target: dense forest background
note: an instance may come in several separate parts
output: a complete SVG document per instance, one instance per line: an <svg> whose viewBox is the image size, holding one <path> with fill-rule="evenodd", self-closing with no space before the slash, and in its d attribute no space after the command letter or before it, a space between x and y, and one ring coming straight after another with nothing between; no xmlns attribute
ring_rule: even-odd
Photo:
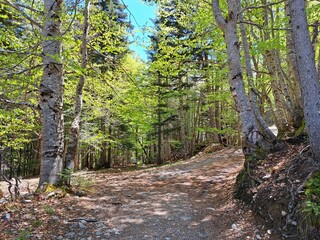
<svg viewBox="0 0 320 240"><path fill-rule="evenodd" d="M149 61L140 60L129 48L129 37L134 31L123 1L117 0L53 1L19 1L1 0L0 5L0 62L0 113L1 177L28 176L41 175L40 185L45 182L56 183L60 180L62 171L66 175L75 170L108 168L115 165L161 163L189 157L214 143L226 146L242 146L246 156L261 159L270 151L282 148L279 140L300 135L308 131L312 152L317 160L320 151L317 146L319 137L319 82L320 60L319 31L319 2L295 0L281 1L207 1L190 0L186 1L165 0L157 2L157 17L154 21L154 29L149 29L151 44L148 50ZM267 128L274 124L278 130L277 137Z"/></svg>

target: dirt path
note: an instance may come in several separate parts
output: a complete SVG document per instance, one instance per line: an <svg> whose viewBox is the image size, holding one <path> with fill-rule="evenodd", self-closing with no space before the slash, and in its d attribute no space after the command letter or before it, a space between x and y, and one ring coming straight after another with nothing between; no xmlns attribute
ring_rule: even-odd
<svg viewBox="0 0 320 240"><path fill-rule="evenodd" d="M250 211L237 201L233 200L232 195L235 178L243 163L243 157L240 150L226 149L215 153L199 155L185 162L173 165L139 171L111 173L88 173L81 177L89 178L95 183L90 186L90 193L86 196L80 197L68 195L58 199L58 195L39 201L34 197L28 201L24 201L13 209L0 209L1 216L9 212L10 216L8 220L0 219L0 239L52 239L106 239L141 240L146 239L158 240L237 239L255 239L264 236L263 232L259 233ZM20 238L24 233L27 238Z"/></svg>

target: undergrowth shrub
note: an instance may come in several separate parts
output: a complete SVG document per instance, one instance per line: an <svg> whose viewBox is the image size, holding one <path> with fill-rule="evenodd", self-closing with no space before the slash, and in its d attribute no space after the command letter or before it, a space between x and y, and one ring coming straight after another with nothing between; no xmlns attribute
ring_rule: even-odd
<svg viewBox="0 0 320 240"><path fill-rule="evenodd" d="M299 225L300 234L303 239L313 239L314 236L319 236L320 232L320 170L307 182L306 186L305 195L306 197L301 209L301 221Z"/></svg>

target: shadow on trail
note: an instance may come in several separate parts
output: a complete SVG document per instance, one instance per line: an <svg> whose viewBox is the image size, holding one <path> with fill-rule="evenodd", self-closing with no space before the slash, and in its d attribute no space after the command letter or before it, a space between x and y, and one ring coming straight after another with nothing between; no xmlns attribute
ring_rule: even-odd
<svg viewBox="0 0 320 240"><path fill-rule="evenodd" d="M225 149L215 153L199 155L185 162L173 165L139 171L107 174L88 174L83 177L90 177L94 184L90 189L90 195L83 197L70 196L50 202L58 210L55 219L51 217L45 224L44 231L37 233L37 228L32 232L35 240L37 235L43 239L115 239L134 240L147 239L162 240L232 239L244 239L253 235L255 228L253 219L249 211L238 202L233 199L232 194L236 175L242 167L244 158L240 152L233 149ZM89 219L96 220L91 222L85 221Z"/></svg>

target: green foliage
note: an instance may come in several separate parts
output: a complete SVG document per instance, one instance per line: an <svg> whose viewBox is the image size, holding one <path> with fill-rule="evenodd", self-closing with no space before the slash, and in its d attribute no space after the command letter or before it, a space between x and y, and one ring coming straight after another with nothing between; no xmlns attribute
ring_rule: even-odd
<svg viewBox="0 0 320 240"><path fill-rule="evenodd" d="M25 230L21 230L19 233L18 238L17 236L16 240L25 240L30 239L31 233L28 229L23 229Z"/></svg>
<svg viewBox="0 0 320 240"><path fill-rule="evenodd" d="M44 205L43 208L45 213L49 215L53 215L55 212L55 210L52 206L48 205Z"/></svg>
<svg viewBox="0 0 320 240"><path fill-rule="evenodd" d="M42 226L43 222L40 220L34 220L31 222L31 226L36 228Z"/></svg>
<svg viewBox="0 0 320 240"><path fill-rule="evenodd" d="M304 202L300 205L298 213L301 220L299 224L298 229L302 239L310 239L314 237L312 233L315 229L319 229L320 225L320 173L318 170L313 176L306 184L305 194L306 198Z"/></svg>
<svg viewBox="0 0 320 240"><path fill-rule="evenodd" d="M303 212L310 213L316 217L319 221L318 223L320 224L320 172L318 172L310 179L306 185L305 195L306 195L305 207L303 210Z"/></svg>
<svg viewBox="0 0 320 240"><path fill-rule="evenodd" d="M83 3L74 7L74 2L66 2L62 13L63 37L63 61L65 73L64 109L65 129L67 133L73 119L74 97L79 76L86 74L86 82L83 94L83 106L81 120L80 144L81 160L94 151L95 167L101 155L109 147L113 158L136 154L145 158L152 158L157 140L158 129L160 125L162 137L173 151L182 152L190 146L201 145L217 139L209 136L223 135L229 139L232 144L238 144L239 118L229 89L226 50L222 32L214 23L212 11L206 2L194 0L182 0L156 1L158 8L151 39L149 62L143 62L132 55L129 50L128 34L131 34L132 28L122 2L118 0L94 0L90 10L90 22L88 68L82 69L80 50L83 18ZM27 102L38 106L38 89L42 73L41 29L34 27L18 11L0 4L0 47L1 51L0 86L0 97L17 102ZM271 50L276 50L285 76L289 74L286 45L286 25L288 20L283 9L284 5L280 3L266 8L250 8L244 11L244 21L253 23L246 25L251 53L256 71L254 83L260 99L261 111L272 108L275 101L270 86L274 79L269 76L265 58L266 53ZM37 140L40 128L38 112L25 106L0 103L0 144L18 151L23 151L27 145ZM312 23L317 19L319 4L308 1L308 16ZM31 12L27 7L24 11L38 21L44 21L41 12ZM32 7L42 9L43 1L32 1ZM222 14L227 14L226 1L221 1ZM29 159L29 163L35 163L39 159ZM23 0L23 4L31 4L30 0ZM34 153L40 149L31 149ZM15 157L14 163L20 161ZM292 86L285 87L290 90Z"/></svg>
<svg viewBox="0 0 320 240"><path fill-rule="evenodd" d="M15 108L17 109L9 109L11 110L1 109L0 112L0 140L1 144L7 147L15 149L19 149L23 148L24 144L30 142L31 138L34 136L34 132L38 129L38 125L36 123L36 117L30 109L21 109Z"/></svg>
<svg viewBox="0 0 320 240"><path fill-rule="evenodd" d="M89 192L90 192L90 190L94 184L94 181L90 178L84 176L80 176L81 175L77 176L73 176L71 179L71 185L77 189L78 191Z"/></svg>

